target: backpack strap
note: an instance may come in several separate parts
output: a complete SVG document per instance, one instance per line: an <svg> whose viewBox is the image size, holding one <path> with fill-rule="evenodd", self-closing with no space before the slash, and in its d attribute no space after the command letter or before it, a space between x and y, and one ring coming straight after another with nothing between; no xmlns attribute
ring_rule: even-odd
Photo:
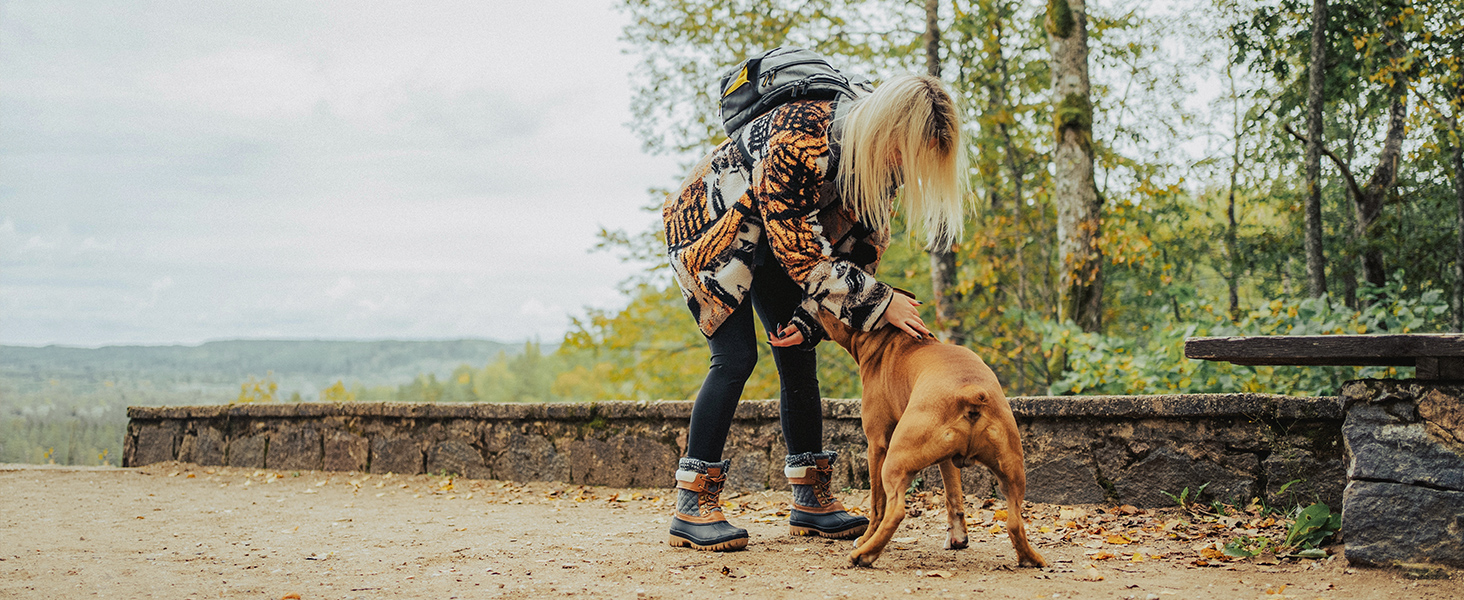
<svg viewBox="0 0 1464 600"><path fill-rule="evenodd" d="M849 103L836 98L833 102L832 116L828 134L830 154L830 159L826 177L826 181L833 181L837 175L842 154L842 137L845 119L848 116Z"/></svg>

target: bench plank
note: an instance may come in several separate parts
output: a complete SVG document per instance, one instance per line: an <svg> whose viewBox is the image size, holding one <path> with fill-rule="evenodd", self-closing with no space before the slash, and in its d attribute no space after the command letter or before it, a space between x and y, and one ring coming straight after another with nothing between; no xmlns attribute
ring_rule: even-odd
<svg viewBox="0 0 1464 600"><path fill-rule="evenodd" d="M1446 363L1455 363L1464 358L1464 334L1369 334L1364 335L1251 336L1239 337L1190 338L1185 342L1185 356L1192 359L1224 361L1245 365L1342 366L1416 366L1419 358L1438 359Z"/></svg>

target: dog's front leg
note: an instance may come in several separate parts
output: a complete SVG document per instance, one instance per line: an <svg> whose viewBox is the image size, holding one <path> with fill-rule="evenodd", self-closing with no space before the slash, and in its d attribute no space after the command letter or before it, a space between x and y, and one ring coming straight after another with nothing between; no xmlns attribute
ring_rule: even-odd
<svg viewBox="0 0 1464 600"><path fill-rule="evenodd" d="M883 498L871 497L872 504L884 501L883 513L877 529L872 521L865 538L861 538L859 546L850 554L851 564L861 567L870 567L880 556L906 515L904 491L913 479L915 471L901 471L891 472L888 468L889 463L887 460L883 480L885 487Z"/></svg>
<svg viewBox="0 0 1464 600"><path fill-rule="evenodd" d="M968 536L963 503L963 495L960 469L956 467L951 459L946 459L940 462L940 469L944 486L948 517L948 537L944 547L948 549L963 549L968 547Z"/></svg>
<svg viewBox="0 0 1464 600"><path fill-rule="evenodd" d="M870 522L865 531L855 542L856 548L864 545L876 532L885 514L885 495L882 474L882 469L887 454L888 434L870 434L867 427L865 439L869 440L868 459L870 482L870 513L868 517Z"/></svg>

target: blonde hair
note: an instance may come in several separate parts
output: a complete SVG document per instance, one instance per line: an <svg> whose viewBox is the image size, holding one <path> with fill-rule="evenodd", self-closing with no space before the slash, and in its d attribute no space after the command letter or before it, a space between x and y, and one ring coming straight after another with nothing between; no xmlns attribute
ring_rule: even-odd
<svg viewBox="0 0 1464 600"><path fill-rule="evenodd" d="M925 233L930 248L947 248L962 236L967 192L967 163L959 117L953 99L936 77L907 75L893 78L879 86L873 93L855 101L843 120L840 165L836 182L845 204L870 226L880 230L888 226L896 188L904 187L900 200L911 224Z"/></svg>

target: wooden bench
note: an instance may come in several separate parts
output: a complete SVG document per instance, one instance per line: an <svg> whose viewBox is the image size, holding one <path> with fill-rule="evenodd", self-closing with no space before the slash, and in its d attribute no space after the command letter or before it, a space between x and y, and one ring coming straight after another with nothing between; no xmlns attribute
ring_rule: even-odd
<svg viewBox="0 0 1464 600"><path fill-rule="evenodd" d="M1185 355L1193 359L1224 361L1245 365L1415 366L1414 380L1369 379L1347 382L1340 390L1345 417L1342 430L1348 457L1347 484L1343 494L1342 523L1347 560L1354 565L1380 567L1429 564L1464 567L1464 446L1464 334L1384 334L1374 335L1280 336L1193 338L1186 340Z"/></svg>
<svg viewBox="0 0 1464 600"><path fill-rule="evenodd" d="M1259 336L1190 338L1185 342L1185 356L1192 359L1222 361L1245 365L1300 366L1416 366L1415 378L1423 380L1464 379L1464 334L1369 334L1354 335Z"/></svg>

